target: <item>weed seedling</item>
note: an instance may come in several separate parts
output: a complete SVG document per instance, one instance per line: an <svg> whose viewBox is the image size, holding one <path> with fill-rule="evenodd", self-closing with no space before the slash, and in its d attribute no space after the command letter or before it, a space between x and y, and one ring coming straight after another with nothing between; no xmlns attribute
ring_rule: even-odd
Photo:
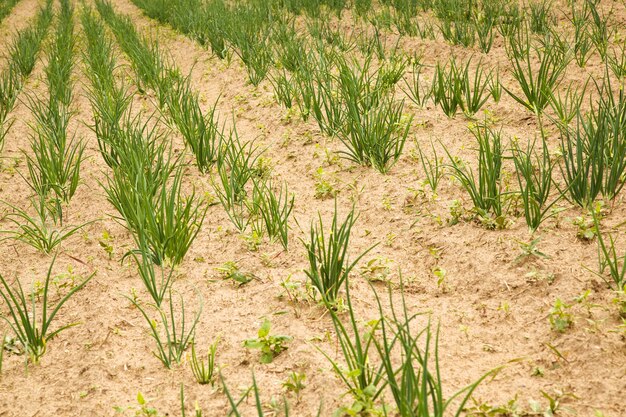
<svg viewBox="0 0 626 417"><path fill-rule="evenodd" d="M542 252L537 248L537 245L542 238L537 238L529 242L525 242L517 241L519 245L520 249L522 253L515 258L513 262L514 264L518 264L523 262L528 259L537 258L549 259L551 257Z"/></svg>
<svg viewBox="0 0 626 417"><path fill-rule="evenodd" d="M217 271L221 273L224 279L232 280L239 284L240 286L248 283L255 279L258 279L253 273L242 272L236 262L232 261L228 261L220 267L216 268Z"/></svg>
<svg viewBox="0 0 626 417"><path fill-rule="evenodd" d="M298 402L299 400L301 391L306 387L305 380L306 382L306 374L298 372L291 372L288 378L284 381L282 385L287 392L291 392L295 394Z"/></svg>
<svg viewBox="0 0 626 417"><path fill-rule="evenodd" d="M592 241L596 236L597 230L594 228L593 221L589 219L585 216L578 216L570 221L575 226L577 226L577 230L576 237L582 241L587 243Z"/></svg>
<svg viewBox="0 0 626 417"><path fill-rule="evenodd" d="M328 178L324 171L322 167L317 169L315 176L315 191L314 196L318 199L322 199L333 198L338 194L339 190L335 188L334 181Z"/></svg>
<svg viewBox="0 0 626 417"><path fill-rule="evenodd" d="M565 303L561 299L557 298L553 306L550 310L549 315L549 319L552 329L560 333L563 333L573 325L573 316L570 311L571 305Z"/></svg>
<svg viewBox="0 0 626 417"><path fill-rule="evenodd" d="M277 356L282 352L287 349L286 343L294 339L290 336L280 335L270 335L271 326L270 322L266 317L258 331L258 337L245 340L243 346L249 349L261 349L260 363L265 364L271 363L274 359Z"/></svg>

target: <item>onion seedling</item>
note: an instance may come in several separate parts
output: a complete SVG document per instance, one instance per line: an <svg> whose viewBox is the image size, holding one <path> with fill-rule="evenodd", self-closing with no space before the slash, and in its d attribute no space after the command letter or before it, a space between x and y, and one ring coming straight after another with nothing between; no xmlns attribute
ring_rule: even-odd
<svg viewBox="0 0 626 417"><path fill-rule="evenodd" d="M202 385L209 384L214 385L215 379L215 359L219 340L217 340L209 346L208 352L206 356L206 362L202 358L197 356L196 349L196 344L195 340L192 340L191 345L191 350L192 348L190 365L195 378L198 383Z"/></svg>
<svg viewBox="0 0 626 417"><path fill-rule="evenodd" d="M190 343L192 343L196 327L199 321L202 308L202 301L199 296L199 307L190 326L186 316L183 296L179 296L180 314L175 311L173 298L171 289L170 288L168 306L164 308L160 308L153 306L157 312L161 325L159 326L156 320L152 318L148 315L147 307L142 306L138 301L131 297L127 297L140 312L149 325L151 334L156 343L156 351L153 351L153 355L162 362L166 368L171 369L173 365L181 362L184 352Z"/></svg>
<svg viewBox="0 0 626 417"><path fill-rule="evenodd" d="M599 216L594 213L593 216L595 228L595 234L598 239L598 250L599 270L596 274L604 280L613 288L618 291L626 291L626 254L619 256L615 245L616 241L613 235L607 232L605 237L600 229ZM612 282L606 279L606 273L607 268Z"/></svg>
<svg viewBox="0 0 626 417"><path fill-rule="evenodd" d="M39 313L35 300L35 294L31 293L29 301L27 298L19 281L13 286L0 274L0 295L8 308L8 315L3 318L15 333L18 339L28 353L31 361L37 363L41 357L46 351L48 342L61 332L79 324L75 323L68 324L51 331L51 326L55 317L61 308L72 296L86 285L93 277L95 273L90 276L74 287L53 306L49 302L49 293L52 270L56 259L55 255L48 269L42 293L41 311Z"/></svg>
<svg viewBox="0 0 626 417"><path fill-rule="evenodd" d="M560 53L554 42L547 42L541 47L531 48L529 43L524 44L521 40L511 37L507 45L507 51L512 67L512 75L518 82L523 94L517 94L505 86L503 87L513 99L535 114L540 115L548 105L553 92L559 85L570 58ZM531 49L533 49L539 64L539 69L535 67ZM527 32L528 28L520 28L520 33L526 33L525 42L529 42Z"/></svg>
<svg viewBox="0 0 626 417"><path fill-rule="evenodd" d="M85 226L95 221L87 222L78 226L70 227L62 227L62 216L60 207L55 207L52 213L46 202L42 200L36 201L34 197L31 201L37 215L34 217L30 216L26 211L5 202L13 211L6 216L8 220L15 224L17 230L8 230L0 231L0 233L9 233L9 237L27 244L41 252L46 254L50 254L65 240L73 235Z"/></svg>
<svg viewBox="0 0 626 417"><path fill-rule="evenodd" d="M341 225L338 221L337 207L335 203L335 209L329 233L325 234L322 219L320 213L318 224L311 224L309 242L303 242L308 253L309 267L305 272L324 301L330 305L337 302L339 293L350 272L362 257L370 251L373 247L360 254L353 262L349 263L348 256L348 250L352 228L357 219L353 208Z"/></svg>
<svg viewBox="0 0 626 417"><path fill-rule="evenodd" d="M266 231L270 239L278 239L286 250L288 247L288 234L289 228L288 221L293 209L295 196L289 193L285 182L277 192L273 189L271 181L255 180L253 187L252 201L249 207L250 212L254 214L253 227L253 232L261 233Z"/></svg>
<svg viewBox="0 0 626 417"><path fill-rule="evenodd" d="M534 233L541 223L555 214L552 208L560 199L564 194L560 193L549 202L549 198L553 183L552 174L557 161L551 161L549 152L546 141L542 140L542 147L539 151L535 151L535 142L529 143L526 150L522 150L517 143L514 143L512 152L522 201L524 208L524 216L529 229Z"/></svg>
<svg viewBox="0 0 626 417"><path fill-rule="evenodd" d="M470 130L478 143L478 177L475 176L473 170L454 158L446 151L451 162L452 175L456 178L469 195L479 216L485 217L491 214L496 216L496 226L503 227L504 219L502 181L501 175L503 158L503 151L501 141L501 131L495 131L485 123L475 124Z"/></svg>
<svg viewBox="0 0 626 417"><path fill-rule="evenodd" d="M425 327L415 331L412 323L420 314L409 314L402 286L401 289L401 303L396 302L393 298L391 289L389 289L389 298L391 309L391 315L384 313L379 296L375 292L380 318L378 325L381 337L373 338L373 343L381 360L380 376L385 379L391 393L398 415L404 417L423 417L451 415L460 416L473 393L482 382L497 375L502 367L495 368L484 374L475 381L451 395L444 396L439 357L439 326L434 334L430 320ZM400 358L399 364L394 358Z"/></svg>

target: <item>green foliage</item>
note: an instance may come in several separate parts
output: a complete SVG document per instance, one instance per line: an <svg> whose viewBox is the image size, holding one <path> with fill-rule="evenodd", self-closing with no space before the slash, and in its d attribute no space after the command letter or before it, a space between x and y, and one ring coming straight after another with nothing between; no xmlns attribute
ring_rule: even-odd
<svg viewBox="0 0 626 417"><path fill-rule="evenodd" d="M349 317L345 320L327 303L341 350L345 365L322 351L354 399L354 403L349 407L343 407L338 411L347 415L357 415L370 413L388 415L388 410L385 406L382 411L376 409L375 402L386 388L391 391L398 415L407 417L419 416L444 415L448 408L455 406L454 416L459 416L463 412L465 405L479 384L489 377L495 376L501 368L491 370L469 385L457 392L447 399L444 399L439 362L438 348L439 330L436 334L433 347L431 327L430 322L425 328L414 332L412 323L419 314L409 315L406 303L403 294L401 305L398 310L390 287L389 296L391 314L386 314L379 298L375 292L378 308L378 318L367 323L363 329L359 325L353 309L348 283L346 280L346 305ZM401 358L399 365L395 358ZM374 353L378 354L374 361Z"/></svg>
<svg viewBox="0 0 626 417"><path fill-rule="evenodd" d="M557 298L553 306L550 310L548 317L553 330L554 330L560 333L563 333L573 325L573 317L570 311L571 305L564 303L561 299Z"/></svg>
<svg viewBox="0 0 626 417"><path fill-rule="evenodd" d="M613 199L624 186L623 176L626 171L626 143L624 139L626 124L626 94L621 90L615 95L612 91L611 84L608 77L601 86L597 86L599 97L596 105L588 112L584 114L578 109L574 127L560 126L562 161L560 168L567 187L569 199L584 208L588 208L600 194L609 199Z"/></svg>
<svg viewBox="0 0 626 417"><path fill-rule="evenodd" d="M36 213L36 217L32 217L28 212L8 203L6 203L13 211L4 217L16 226L16 230L6 230L0 232L10 234L10 238L18 240L31 246L37 250L46 254L51 254L62 242L76 233L86 225L93 222L88 222L78 226L68 227L63 227L62 222L62 212L58 202L51 207L49 202L39 199L32 198L31 202Z"/></svg>
<svg viewBox="0 0 626 417"><path fill-rule="evenodd" d="M435 70L435 75L433 79L432 90L433 99L435 104L440 106L446 116L453 117L461 106L463 100L462 96L464 88L463 79L458 76L459 70L456 62L453 58L449 64L441 65L438 61Z"/></svg>
<svg viewBox="0 0 626 417"><path fill-rule="evenodd" d="M553 215L552 207L561 199L563 193L560 193L550 201L549 200L553 183L552 174L557 161L551 161L546 141L542 139L542 148L539 150L535 150L535 142L529 142L525 150L521 149L518 143L514 143L512 151L521 196L524 208L524 216L529 229L533 232L537 229L542 222Z"/></svg>
<svg viewBox="0 0 626 417"><path fill-rule="evenodd" d="M270 180L259 179L253 182L252 203L248 206L253 218L253 231L260 235L265 231L271 239L278 239L286 250L288 247L288 232L289 228L288 221L294 206L294 195L289 193L286 183L281 186L277 193L273 188Z"/></svg>
<svg viewBox="0 0 626 417"><path fill-rule="evenodd" d="M143 10L148 16L157 20L162 23L166 23L194 39L202 45L210 45L213 52L221 59L225 58L226 50L227 49L225 39L228 33L228 28L230 24L230 10L222 0L203 1L197 0L155 1L133 0L134 4Z"/></svg>
<svg viewBox="0 0 626 417"><path fill-rule="evenodd" d="M490 84L493 76L491 72L487 72L483 67L481 61L478 62L472 78L469 68L471 63L471 59L466 62L462 72L459 74L462 78L463 90L463 99L461 102L461 107L464 113L469 116L472 116L478 112L489 98L489 94L487 94L487 88Z"/></svg>
<svg viewBox="0 0 626 417"><path fill-rule="evenodd" d="M503 152L501 140L501 131L494 131L486 122L474 125L470 129L478 144L478 177L476 178L473 170L454 158L447 151L451 164L452 174L459 182L469 195L476 211L479 216L486 217L491 214L496 217L496 227L504 227L504 221L502 173Z"/></svg>
<svg viewBox="0 0 626 417"><path fill-rule="evenodd" d="M435 71L432 90L435 103L439 105L448 117L454 117L459 107L467 116L472 116L479 111L488 99L487 88L490 84L493 76L491 72L486 72L481 63L479 61L472 77L470 74L470 67L473 61L470 59L463 65L459 65L453 57L448 64L442 65L438 62Z"/></svg>
<svg viewBox="0 0 626 417"><path fill-rule="evenodd" d="M156 344L156 351L153 351L154 356L161 361L166 368L171 369L174 364L179 364L187 347L192 342L202 309L202 301L199 296L199 308L190 326L185 313L185 303L183 297L179 295L179 300L180 314L177 314L174 307L174 300L171 289L169 290L168 305L164 308L160 308L156 306L152 306L158 314L157 319L152 318L148 315L147 308L141 305L139 301L131 297L127 297L140 312L150 327L150 333Z"/></svg>
<svg viewBox="0 0 626 417"><path fill-rule="evenodd" d="M502 85L500 81L499 68L495 70L495 75L492 76L489 83L489 90L493 100L497 103L500 101L502 93Z"/></svg>
<svg viewBox="0 0 626 417"><path fill-rule="evenodd" d="M174 267L172 266L168 268L164 265L154 265L153 258L150 249L145 241L140 241L139 250L130 253L133 257L138 269L139 275L146 289L157 307L160 307L166 294L169 290L173 281Z"/></svg>
<svg viewBox="0 0 626 417"><path fill-rule="evenodd" d="M217 158L219 144L223 135L216 119L216 112L217 100L211 110L204 115L200 107L197 93L193 92L189 80L183 82L176 83L166 95L167 108L172 120L182 135L186 144L192 151L196 159L196 165L202 173L208 172Z"/></svg>
<svg viewBox="0 0 626 417"><path fill-rule="evenodd" d="M348 101L347 120L345 126L338 137L347 148L347 150L339 152L348 159L366 166L372 166L383 174L388 172L401 156L409 131L412 118L407 121L403 121L403 102L398 103L388 99L383 99L378 106L368 109L361 109L359 105L352 101Z"/></svg>
<svg viewBox="0 0 626 417"><path fill-rule="evenodd" d="M34 25L18 33L13 42L9 47L9 55L11 70L14 74L18 74L22 79L30 75L35 65L38 53L41 47L41 43L47 32L53 16L52 8L53 4L52 0L46 0L46 4L38 10Z"/></svg>
<svg viewBox="0 0 626 417"><path fill-rule="evenodd" d="M323 133L329 136L335 135L342 127L345 115L341 97L337 92L337 81L333 74L338 55L326 51L320 43L317 47L321 50L319 54L310 53L306 58L307 68L297 73L294 87L299 95L298 106L305 121L311 113L314 117Z"/></svg>
<svg viewBox="0 0 626 417"><path fill-rule="evenodd" d="M249 349L258 349L261 351L260 362L263 364L271 363L276 356L288 348L285 344L293 339L291 336L279 335L270 335L271 325L270 321L266 318L265 318L260 328L259 327L257 338L251 338L244 341L243 346Z"/></svg>
<svg viewBox="0 0 626 417"><path fill-rule="evenodd" d="M59 198L68 203L78 188L80 177L80 171L85 145L79 140L68 137L67 129L72 112L65 106L52 101L47 103L30 96L29 104L37 122L33 127L33 134L31 138L31 145L33 156L25 154L29 177L29 184L35 193L42 197L47 196L52 192Z"/></svg>
<svg viewBox="0 0 626 417"><path fill-rule="evenodd" d="M296 397L298 397L303 389L306 388L306 374L298 372L291 372L288 377L286 381L284 381L282 385L287 391L295 393Z"/></svg>
<svg viewBox="0 0 626 417"><path fill-rule="evenodd" d="M411 77L407 80L405 80L406 88L404 91L407 95L417 106L422 107L426 105L432 94L432 86L425 87L422 76L424 65L419 58L415 58L412 63Z"/></svg>
<svg viewBox="0 0 626 417"><path fill-rule="evenodd" d="M284 100L287 95L286 91L298 98L296 102L305 121L311 113L324 134L338 136L347 149L340 153L348 159L364 166L372 166L384 173L388 172L401 155L410 127L410 121L403 117L404 101L395 101L392 94L394 87L402 78L407 62L401 55L391 55L388 60L383 61L377 69L372 69L372 54L368 55L362 62L345 58L342 54L326 50L321 42L315 44L318 53L310 53L306 59L306 67L299 71L289 82L289 87L282 85L280 95Z"/></svg>
<svg viewBox="0 0 626 417"><path fill-rule="evenodd" d="M608 65L615 77L623 82L623 81L626 76L626 43L622 43L621 47L613 47L612 54L607 56Z"/></svg>
<svg viewBox="0 0 626 417"><path fill-rule="evenodd" d="M594 213L595 234L598 239L598 251L599 269L598 276L602 277L610 286L618 291L624 291L626 288L626 253L623 257L618 255L615 245L616 241L612 234L606 232L606 238L600 229L600 222L597 215ZM606 279L606 273L607 267L611 281Z"/></svg>
<svg viewBox="0 0 626 417"><path fill-rule="evenodd" d="M404 293L401 286L401 303L397 303L393 298L391 288L389 292L391 314L385 314L378 294L376 296L380 318L378 326L380 330L380 337L372 339L382 363L381 372L390 391L399 416L406 417L424 417L450 415L459 416L463 412L468 401L479 385L486 379L495 377L502 368L498 367L484 374L475 381L451 395L444 397L443 387L439 359L439 327L433 336L430 320L424 328L414 331L412 323L420 314L411 315L408 311ZM393 358L400 358L399 365Z"/></svg>
<svg viewBox="0 0 626 417"><path fill-rule="evenodd" d="M12 120L7 122L8 115L14 107L17 97L17 91L19 88L18 78L11 71L4 71L0 76L0 153L4 146L4 140L13 122Z"/></svg>
<svg viewBox="0 0 626 417"><path fill-rule="evenodd" d="M148 185L140 178L136 178L134 183L120 174L114 175L105 187L109 200L116 208L125 222L126 227L133 233L137 244L141 250L144 244L149 249L153 262L160 266L166 260L176 265L181 262L201 228L208 207L202 208L202 203L193 190L189 195L182 194L183 168L177 166L171 179L164 178L153 196L149 191Z"/></svg>
<svg viewBox="0 0 626 417"><path fill-rule="evenodd" d="M217 157L218 149L222 134L215 116L217 102L208 112L203 113L200 106L198 95L192 90L189 79L181 76L179 69L166 59L156 40L141 37L129 17L117 15L108 1L104 0L97 0L96 5L102 17L109 25L122 49L129 57L138 78L139 83L151 88L156 92L159 108L167 113L173 123L181 133L187 146L192 150L196 159L196 163L201 172L208 172Z"/></svg>
<svg viewBox="0 0 626 417"><path fill-rule="evenodd" d="M195 346L196 345L195 340L191 342L192 348L190 365L194 376L197 382L202 385L209 384L214 385L215 381L215 359L219 340L217 340L209 346L208 352L206 356L206 362L197 356Z"/></svg>
<svg viewBox="0 0 626 417"><path fill-rule="evenodd" d="M544 34L550 30L551 25L553 25L555 20L551 12L553 0L533 0L529 2L530 18L530 28L532 32L539 34Z"/></svg>
<svg viewBox="0 0 626 417"><path fill-rule="evenodd" d="M3 334L0 340L0 377L1 377L3 366L4 353L6 342L6 334Z"/></svg>
<svg viewBox="0 0 626 417"><path fill-rule="evenodd" d="M121 161L118 152L127 152L121 131L123 121L132 97L127 91L127 86L116 80L115 71L118 66L113 50L113 42L106 33L105 28L101 21L96 18L90 8L84 7L81 16L83 30L85 34L87 46L83 53L83 61L87 63L84 72L90 82L88 89L88 95L93 112L94 124L91 129L95 132L101 154L108 166L112 168L120 165Z"/></svg>
<svg viewBox="0 0 626 417"><path fill-rule="evenodd" d="M489 13L490 10L485 6L491 2L482 2L486 10L476 12L472 13L472 21L474 29L476 33L479 48L483 53L488 54L491 50L495 36L495 30L499 17L494 13Z"/></svg>
<svg viewBox="0 0 626 417"><path fill-rule="evenodd" d="M612 36L614 29L608 23L609 16L602 13L597 7L599 0L585 0L585 4L589 9L592 18L590 25L590 35L592 40L603 61L605 61L607 55L607 51L610 43L610 37Z"/></svg>
<svg viewBox="0 0 626 417"><path fill-rule="evenodd" d="M295 103L296 99L296 95L293 76L289 76L285 69L269 75L269 80L273 87L274 91L274 95L278 103L289 109L291 109Z"/></svg>
<svg viewBox="0 0 626 417"><path fill-rule="evenodd" d="M11 286L1 274L0 281L2 285L0 289L0 295L3 299L8 309L8 314L3 318L14 332L17 338L29 355L32 362L37 363L46 350L48 342L65 329L79 324L74 323L63 326L53 331L50 328L54 319L62 306L78 291L84 287L91 279L95 273L74 287L53 306L50 304L49 293L52 270L56 259L55 255L48 269L42 293L42 303L39 312L35 300L35 294L31 293L29 301L25 295L20 282L16 280L17 286Z"/></svg>
<svg viewBox="0 0 626 417"><path fill-rule="evenodd" d="M18 3L19 0L7 0L0 4L0 22L8 15L9 15L14 6Z"/></svg>
<svg viewBox="0 0 626 417"><path fill-rule="evenodd" d="M467 48L474 46L476 41L475 25L469 20L464 19L460 20L450 20L446 19L439 22L439 27L443 37L446 41L453 45L460 45Z"/></svg>
<svg viewBox="0 0 626 417"><path fill-rule="evenodd" d="M577 4L572 1L571 8L571 17L568 17L574 29L574 36L573 47L574 57L579 67L584 68L591 55L592 49L594 45L590 35L590 26L591 14L589 8L589 3L585 1L581 6L577 8Z"/></svg>
<svg viewBox="0 0 626 417"><path fill-rule="evenodd" d="M539 250L537 246L541 239L542 238L537 238L527 242L518 241L519 246L522 253L516 257L513 262L515 264L520 263L528 259L533 258L537 258L550 259L550 256L547 255Z"/></svg>
<svg viewBox="0 0 626 417"><path fill-rule="evenodd" d="M419 155L419 159L423 169L426 178L426 182L434 193L436 193L440 179L444 176L444 172L441 158L439 158L433 142L431 141L432 158L429 158L424 154L420 145L416 142L417 151Z"/></svg>
<svg viewBox="0 0 626 417"><path fill-rule="evenodd" d="M337 207L335 202L335 210L329 232L325 234L321 214L318 215L319 221L317 225L311 224L309 242L303 242L307 250L309 262L309 268L305 272L324 301L331 305L337 302L339 292L350 272L358 262L371 248L362 253L350 264L348 258L348 249L352 228L357 219L353 208L342 224L338 223Z"/></svg>
<svg viewBox="0 0 626 417"><path fill-rule="evenodd" d="M372 6L372 0L354 0L354 5L355 13L359 16L366 16L369 11L371 10Z"/></svg>
<svg viewBox="0 0 626 417"><path fill-rule="evenodd" d="M231 394L226 384L225 380L222 375L222 388L228 399L230 407L230 412L227 414L237 417L242 417L242 413L239 409L239 405L248 397L251 392L254 394L254 400L256 416L261 417L265 417L264 406L262 402L261 403L260 393L254 373L252 374L252 386L245 391L240 399L236 401ZM285 399L281 407L279 407L283 417L289 417L290 415L289 405ZM321 417L321 406L316 416ZM197 413L195 417L198 417Z"/></svg>
<svg viewBox="0 0 626 417"><path fill-rule="evenodd" d="M246 284L250 282L256 278L253 274L246 272L242 271L239 267L237 263L232 261L228 261L221 266L215 269L222 274L224 279L232 280L236 282L240 285Z"/></svg>
<svg viewBox="0 0 626 417"><path fill-rule="evenodd" d="M562 95L561 91L552 94L549 104L558 118L558 122L567 127L577 115L581 107L589 81L587 81L582 87L576 86L574 82L570 83Z"/></svg>
<svg viewBox="0 0 626 417"><path fill-rule="evenodd" d="M48 53L48 63L45 69L46 77L48 84L51 105L58 103L63 106L69 107L72 100L72 91L73 85L71 81L71 76L74 63L74 51L75 45L73 15L73 7L68 0L62 0L61 7L58 19L59 23L56 29L54 43Z"/></svg>
<svg viewBox="0 0 626 417"><path fill-rule="evenodd" d="M537 115L541 114L548 105L554 90L559 86L564 72L571 57L562 53L554 42L546 42L540 47L530 48L528 37L528 33L520 38L510 37L507 43L507 51L512 67L512 75L518 81L522 94L517 94L505 86L503 87L513 99ZM535 70L534 59L539 60L539 68ZM523 27L519 33L525 33L528 29Z"/></svg>
<svg viewBox="0 0 626 417"><path fill-rule="evenodd" d="M109 162L112 169L114 182L128 182L140 192L152 197L156 195L179 165L179 157L174 157L171 145L168 141L168 137L160 130L158 125L152 117L142 121L140 114L132 118L129 111L119 125L114 128L114 135L100 138L101 143L100 150L105 160ZM130 189L123 189L128 193Z"/></svg>
<svg viewBox="0 0 626 417"><path fill-rule="evenodd" d="M78 187L80 176L80 167L85 147L80 140L68 137L68 125L72 112L70 108L73 85L71 79L74 60L73 9L68 1L62 1L59 21L52 46L48 53L48 59L45 71L49 97L47 102L34 97L29 97L28 104L35 117L31 142L33 156L26 154L27 165L31 187L40 198L47 197L51 191L64 201L69 202Z"/></svg>
<svg viewBox="0 0 626 417"><path fill-rule="evenodd" d="M232 222L240 232L244 232L250 221L247 211L246 200L248 195L246 187L255 174L254 168L262 152L259 152L253 141L241 143L236 128L231 131L228 140L224 140L220 147L217 160L217 172L218 180L213 178L213 186L217 196Z"/></svg>
<svg viewBox="0 0 626 417"><path fill-rule="evenodd" d="M331 318L345 364L339 362L324 351L320 350L331 364L335 372L355 400L353 406L342 411L349 412L371 412L374 408L374 402L381 394L387 384L383 372L383 364L375 365L372 361L370 355L376 350L375 334L380 325L380 319L369 321L363 329L355 316L350 295L348 279L344 281L346 296L346 305L348 312L347 323L343 320L328 301L324 300Z"/></svg>
<svg viewBox="0 0 626 417"><path fill-rule="evenodd" d="M228 31L230 41L234 47L234 51L240 58L246 67L250 83L256 86L264 80L274 60L272 48L272 37L271 14L269 4L259 2L255 3L238 3L233 10L232 18L229 20L231 24Z"/></svg>
<svg viewBox="0 0 626 417"><path fill-rule="evenodd" d="M184 385L185 384L181 383L180 397L181 405L181 417L186 417L186 409L185 402L184 389ZM198 406L197 401L194 408L194 416L197 417L202 417L202 413L203 413L202 409Z"/></svg>

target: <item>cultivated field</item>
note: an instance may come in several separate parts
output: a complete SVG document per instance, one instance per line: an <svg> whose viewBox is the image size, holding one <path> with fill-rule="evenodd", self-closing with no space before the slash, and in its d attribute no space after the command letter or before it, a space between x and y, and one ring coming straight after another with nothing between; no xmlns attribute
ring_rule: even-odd
<svg viewBox="0 0 626 417"><path fill-rule="evenodd" d="M0 0L0 416L578 416L617 417L626 415L626 209L624 202L626 174L626 3L610 0L179 0Z"/></svg>

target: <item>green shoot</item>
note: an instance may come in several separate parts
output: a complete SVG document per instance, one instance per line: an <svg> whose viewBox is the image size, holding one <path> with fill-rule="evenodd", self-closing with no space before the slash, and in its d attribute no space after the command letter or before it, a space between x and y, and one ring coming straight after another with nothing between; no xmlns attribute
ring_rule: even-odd
<svg viewBox="0 0 626 417"><path fill-rule="evenodd" d="M309 242L303 242L308 252L309 268L305 272L324 301L331 305L337 302L339 293L350 272L362 257L373 248L367 250L361 254L350 264L348 258L348 249L352 228L358 218L352 209L343 223L339 225L336 205L329 233L325 235L321 214L317 225L311 224Z"/></svg>
<svg viewBox="0 0 626 417"><path fill-rule="evenodd" d="M31 293L30 300L27 300L19 280L13 288L1 274L0 281L1 285L0 294L8 308L8 315L4 319L15 333L19 341L28 353L32 362L37 363L46 350L48 341L52 340L56 335L70 327L75 326L79 323L65 325L53 331L49 330L53 321L60 309L74 294L85 286L93 277L95 273L91 275L82 282L75 286L53 306L49 304L49 293L52 271L57 256L54 256L47 273L42 294L43 299L40 313L38 313L34 293Z"/></svg>
<svg viewBox="0 0 626 417"><path fill-rule="evenodd" d="M265 318L260 328L259 327L257 338L251 338L244 341L243 346L249 349L257 349L261 350L260 362L263 364L271 363L276 356L288 348L285 344L293 339L291 336L279 335L270 335L271 325L270 321L266 318Z"/></svg>
<svg viewBox="0 0 626 417"><path fill-rule="evenodd" d="M191 342L191 348L192 348L190 365L194 376L197 382L202 385L209 384L214 385L215 381L215 360L219 339L209 346L208 352L206 357L206 361L202 358L197 356L195 345L196 345L195 340Z"/></svg>
<svg viewBox="0 0 626 417"><path fill-rule="evenodd" d="M173 300L171 289L169 291L169 306L165 309L154 306L160 319L160 326L157 320L150 317L146 309L138 301L131 297L127 297L140 312L149 325L152 337L156 343L156 351L153 351L154 356L161 361L166 368L171 369L174 364L179 364L187 347L192 342L196 327L198 323L202 309L202 303L199 297L200 306L190 326L186 328L189 324L186 320L184 301L182 296L179 297L180 301L180 315L176 314L174 308L174 300Z"/></svg>

